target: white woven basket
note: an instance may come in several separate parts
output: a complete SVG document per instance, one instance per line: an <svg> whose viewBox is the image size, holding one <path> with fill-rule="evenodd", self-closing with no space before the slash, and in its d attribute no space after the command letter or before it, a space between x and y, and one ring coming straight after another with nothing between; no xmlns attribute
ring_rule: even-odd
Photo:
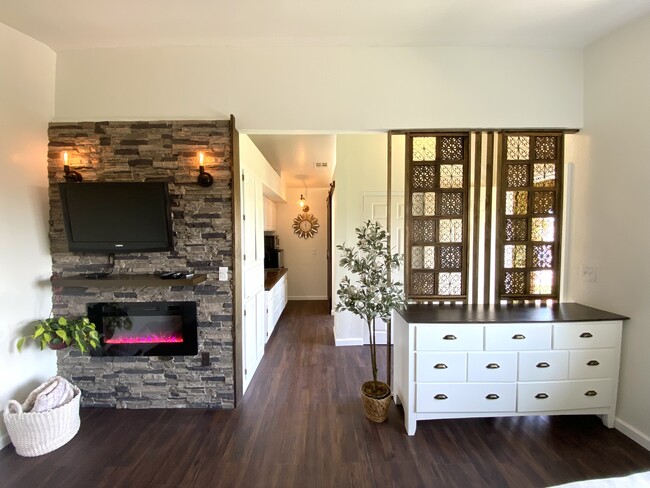
<svg viewBox="0 0 650 488"><path fill-rule="evenodd" d="M64 445L76 435L80 426L80 420L79 411L81 394L79 389L73 385L74 395L73 399L64 405L44 412L22 412L31 405L29 399L22 405L14 400L10 400L3 414L5 424L11 440L15 447L17 453L22 456L33 457L48 453Z"/></svg>

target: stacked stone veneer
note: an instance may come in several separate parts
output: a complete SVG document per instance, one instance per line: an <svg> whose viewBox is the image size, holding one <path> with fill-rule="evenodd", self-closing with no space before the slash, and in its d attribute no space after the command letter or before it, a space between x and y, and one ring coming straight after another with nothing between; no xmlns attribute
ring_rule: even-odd
<svg viewBox="0 0 650 488"><path fill-rule="evenodd" d="M169 270L188 271L207 274L208 280L196 286L178 286L123 288L69 287L53 288L54 315L74 316L86 314L89 302L197 301L199 355L167 357L90 357L73 350L58 352L58 373L82 388L82 405L124 408L157 408L192 407L232 408L234 404L233 338L232 329L233 295L231 282L218 282L218 268L225 265L232 272L233 240L232 207L232 164L231 129L228 121L161 121L157 122L91 122L50 124L48 162L50 217L50 241L54 274L66 277L101 270L107 262L108 254L69 253L67 244L57 183L63 182L62 151L68 151L71 169L81 172L84 182L167 181L169 185L175 250L168 252L115 254L115 274L151 274ZM205 151L205 169L214 176L214 185L205 189L196 183L198 172L198 151ZM200 352L210 353L210 366L201 366Z"/></svg>

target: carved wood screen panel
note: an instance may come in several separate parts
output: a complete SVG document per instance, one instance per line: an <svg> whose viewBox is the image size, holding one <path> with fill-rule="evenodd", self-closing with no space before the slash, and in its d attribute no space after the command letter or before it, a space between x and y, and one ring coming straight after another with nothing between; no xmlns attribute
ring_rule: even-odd
<svg viewBox="0 0 650 488"><path fill-rule="evenodd" d="M563 153L563 133L528 133L506 132L501 137L499 188L499 229L497 251L497 288L500 299L513 300L538 299L559 299L559 285L562 201Z"/></svg>
<svg viewBox="0 0 650 488"><path fill-rule="evenodd" d="M469 133L408 133L406 144L406 167L407 207L405 278L407 299L448 300L465 300L467 291L467 263L469 152Z"/></svg>

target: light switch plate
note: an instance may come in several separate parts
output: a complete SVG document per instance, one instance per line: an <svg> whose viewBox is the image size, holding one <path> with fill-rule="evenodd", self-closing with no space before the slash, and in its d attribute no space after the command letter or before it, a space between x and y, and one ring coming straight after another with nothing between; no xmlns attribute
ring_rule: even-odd
<svg viewBox="0 0 650 488"><path fill-rule="evenodd" d="M219 267L219 281L227 281L228 279L228 268L226 267Z"/></svg>
<svg viewBox="0 0 650 488"><path fill-rule="evenodd" d="M588 282L596 282L597 278L597 268L594 266L584 265L584 264L580 266L580 280Z"/></svg>

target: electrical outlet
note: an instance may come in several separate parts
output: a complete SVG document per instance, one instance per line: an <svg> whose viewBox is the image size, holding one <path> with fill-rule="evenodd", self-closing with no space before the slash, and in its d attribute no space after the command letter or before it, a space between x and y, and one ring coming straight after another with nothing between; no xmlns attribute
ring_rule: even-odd
<svg viewBox="0 0 650 488"><path fill-rule="evenodd" d="M594 266L584 265L584 264L580 266L580 280L588 282L597 282L597 268Z"/></svg>
<svg viewBox="0 0 650 488"><path fill-rule="evenodd" d="M219 267L219 281L228 281L228 268L226 267Z"/></svg>
<svg viewBox="0 0 650 488"><path fill-rule="evenodd" d="M312 255L316 255L316 249L312 249Z"/></svg>

